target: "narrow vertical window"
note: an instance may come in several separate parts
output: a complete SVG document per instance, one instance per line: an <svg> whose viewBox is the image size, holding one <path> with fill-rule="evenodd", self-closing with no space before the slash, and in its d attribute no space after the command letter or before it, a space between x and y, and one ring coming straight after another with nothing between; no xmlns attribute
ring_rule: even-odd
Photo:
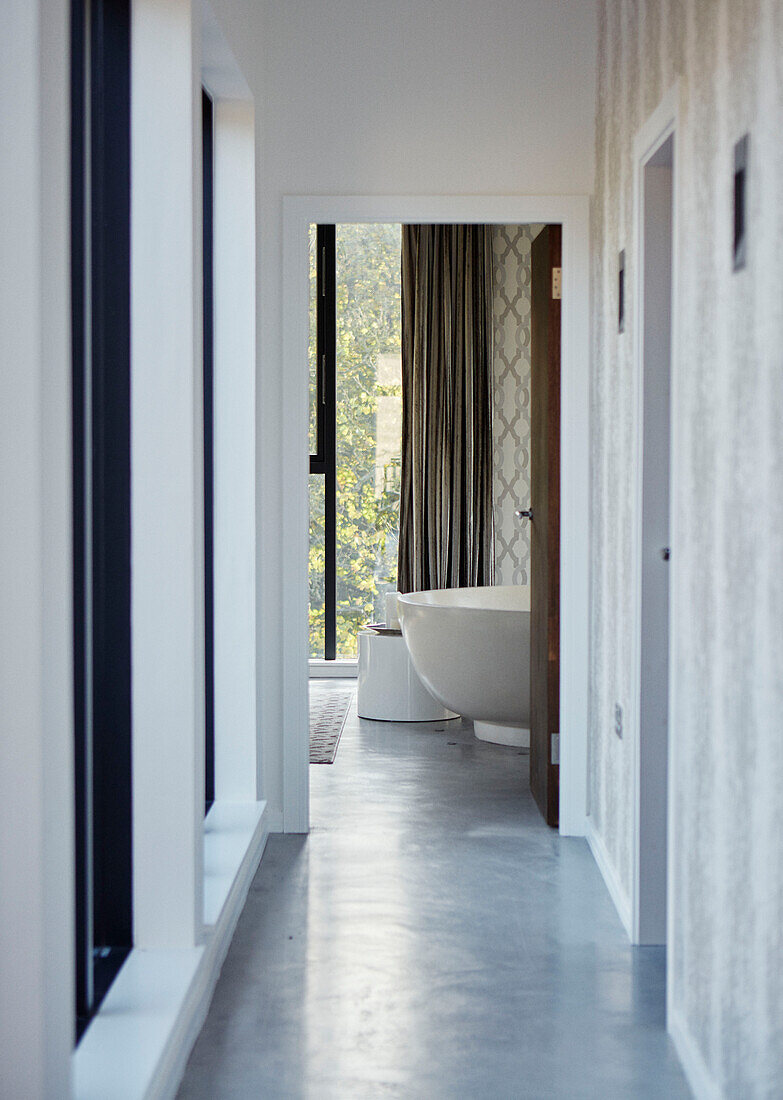
<svg viewBox="0 0 783 1100"><path fill-rule="evenodd" d="M76 993L77 1039L93 1016L132 946L131 740L130 524L130 0L73 0L71 27L72 79L72 168L71 185L72 281L74 602Z"/></svg>
<svg viewBox="0 0 783 1100"><path fill-rule="evenodd" d="M316 230L314 255L315 331L315 368L310 371L315 383L312 389L311 421L315 428L315 448L310 457L311 529L311 546L317 546L314 564L312 551L310 573L311 607L315 609L318 625L320 656L332 661L336 656L335 573L336 529L335 440L335 307L335 226L319 225Z"/></svg>

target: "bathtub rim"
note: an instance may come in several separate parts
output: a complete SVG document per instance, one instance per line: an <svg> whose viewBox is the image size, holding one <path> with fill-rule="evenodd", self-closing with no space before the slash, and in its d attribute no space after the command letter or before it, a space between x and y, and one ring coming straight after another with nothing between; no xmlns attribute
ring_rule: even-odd
<svg viewBox="0 0 783 1100"><path fill-rule="evenodd" d="M483 586L462 586L458 588L417 590L412 592L398 594L398 605L416 608L426 608L463 613L504 614L531 614L530 585L485 585ZM527 593L526 606L507 607L456 602L418 599L416 597L436 595L442 593L456 596L461 593L472 593L489 589L495 592L514 592L523 591Z"/></svg>

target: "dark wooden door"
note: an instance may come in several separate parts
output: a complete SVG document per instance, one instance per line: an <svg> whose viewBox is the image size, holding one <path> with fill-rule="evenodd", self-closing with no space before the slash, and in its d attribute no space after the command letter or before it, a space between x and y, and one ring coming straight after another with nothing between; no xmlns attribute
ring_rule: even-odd
<svg viewBox="0 0 783 1100"><path fill-rule="evenodd" d="M560 338L561 308L559 282L561 263L561 226L551 225L544 228L532 244L531 313L531 583L531 713L530 786L538 807L549 825L558 826L559 798L559 606L560 472Z"/></svg>

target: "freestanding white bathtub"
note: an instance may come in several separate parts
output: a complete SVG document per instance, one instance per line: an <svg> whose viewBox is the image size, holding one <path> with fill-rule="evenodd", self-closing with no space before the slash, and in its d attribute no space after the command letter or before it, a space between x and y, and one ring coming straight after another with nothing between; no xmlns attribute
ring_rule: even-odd
<svg viewBox="0 0 783 1100"><path fill-rule="evenodd" d="M480 739L506 745L529 746L530 595L528 586L490 586L418 592L399 595L398 602L401 626L416 672L431 694L447 708L474 720L475 735Z"/></svg>

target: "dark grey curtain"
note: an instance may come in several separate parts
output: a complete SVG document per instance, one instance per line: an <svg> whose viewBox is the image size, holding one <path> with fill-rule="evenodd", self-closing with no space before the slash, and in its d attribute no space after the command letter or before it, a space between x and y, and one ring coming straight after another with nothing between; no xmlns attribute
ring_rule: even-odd
<svg viewBox="0 0 783 1100"><path fill-rule="evenodd" d="M398 587L400 592L491 584L493 575L491 367L492 359L492 260L490 227L470 225L403 225L402 248L402 453Z"/></svg>

